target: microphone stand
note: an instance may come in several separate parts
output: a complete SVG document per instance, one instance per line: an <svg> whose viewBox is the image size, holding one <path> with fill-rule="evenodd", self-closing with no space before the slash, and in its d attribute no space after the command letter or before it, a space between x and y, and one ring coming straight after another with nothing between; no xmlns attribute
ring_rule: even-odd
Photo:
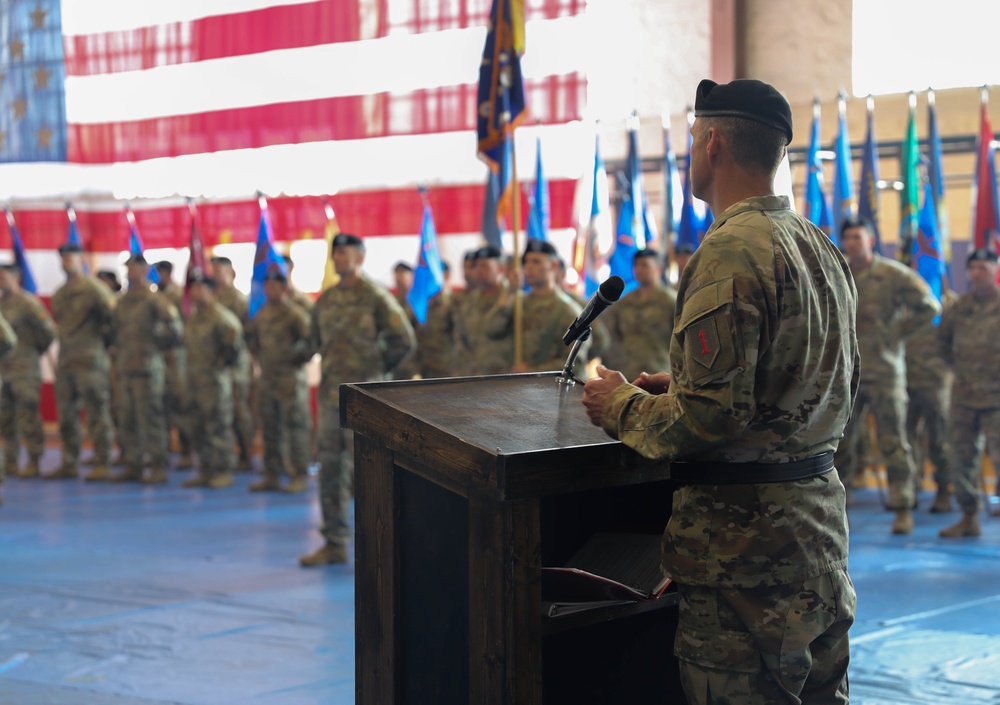
<svg viewBox="0 0 1000 705"><path fill-rule="evenodd" d="M583 385L585 382L577 377L573 372L573 367L577 357L584 342L590 339L591 332L591 328L587 327L580 336L574 343L566 360L564 367L556 381L561 385L565 385L571 387L578 383Z"/></svg>

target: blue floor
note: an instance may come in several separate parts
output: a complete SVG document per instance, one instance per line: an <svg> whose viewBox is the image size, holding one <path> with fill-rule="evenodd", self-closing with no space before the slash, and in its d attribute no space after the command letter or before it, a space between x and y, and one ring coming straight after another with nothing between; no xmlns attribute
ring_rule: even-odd
<svg viewBox="0 0 1000 705"><path fill-rule="evenodd" d="M245 490L251 476L240 476L237 488L217 491L181 489L182 473L176 473L167 487L8 480L0 513L0 705L120 705L270 703L285 705L353 704L353 571L348 566L306 570L297 567L297 556L317 545L315 493L301 496L252 495ZM852 542L851 572L859 595L858 620L853 630L852 702L864 705L971 705L1000 703L1000 519L984 520L984 537L943 542L936 532L958 516L918 514L916 533L906 538L888 535L892 515L882 510L875 490L858 490L851 512Z"/></svg>

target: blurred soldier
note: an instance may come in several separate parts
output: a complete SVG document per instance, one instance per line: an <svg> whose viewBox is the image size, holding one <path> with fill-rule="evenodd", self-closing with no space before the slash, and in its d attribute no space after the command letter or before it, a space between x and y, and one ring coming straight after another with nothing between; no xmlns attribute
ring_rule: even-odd
<svg viewBox="0 0 1000 705"><path fill-rule="evenodd" d="M0 360L4 359L14 350L18 343L18 338L14 330L3 315L0 315ZM5 458L2 452L0 452L0 489L5 479ZM5 399L0 406L0 414L4 412L2 405L7 404ZM5 381L0 377L0 386ZM0 496L0 504L2 504L2 496Z"/></svg>
<svg viewBox="0 0 1000 705"><path fill-rule="evenodd" d="M414 281L414 270L410 265L404 262L398 262L393 269L395 285L394 297L405 313L412 329L416 332L419 328L419 322L408 299L408 295L412 289ZM402 380L411 379L419 373L420 362L419 360L420 350L418 342L417 348L400 363L393 373L393 378Z"/></svg>
<svg viewBox="0 0 1000 705"><path fill-rule="evenodd" d="M288 299L293 303L299 306L309 314L315 302L307 295L295 287L293 281L293 273L295 266L293 259L288 255L283 255L283 260L286 266L287 271L288 289Z"/></svg>
<svg viewBox="0 0 1000 705"><path fill-rule="evenodd" d="M453 291L451 295L451 314L453 326L453 350L452 361L453 367L448 376L467 374L470 367L471 349L468 344L466 314L471 301L474 297L476 286L476 262L475 258L476 250L468 250L463 257L463 270L464 288Z"/></svg>
<svg viewBox="0 0 1000 705"><path fill-rule="evenodd" d="M57 472L44 476L48 479L76 478L82 441L79 412L81 404L86 411L87 428L93 447L94 468L88 479L107 479L109 474L110 449L112 437L112 425L110 409L110 362L106 345L110 330L114 304L111 291L97 280L83 274L82 247L68 242L59 248L63 269L67 277L66 283L56 291L51 301L52 313L57 325L59 352L55 383L55 392L58 409L60 434L62 442L62 463Z"/></svg>
<svg viewBox="0 0 1000 705"><path fill-rule="evenodd" d="M450 284L450 267L443 262L444 281L441 290L428 301L426 324L416 329L421 378L425 379L447 377L454 375L455 371L454 354L455 327L454 312L454 296Z"/></svg>
<svg viewBox="0 0 1000 705"><path fill-rule="evenodd" d="M257 402L264 442L264 477L250 485L250 491L272 491L301 492L307 489L307 476L311 453L311 416L305 366L313 354L309 313L290 299L288 278L275 265L265 273L264 285L266 301L247 326L247 344L260 366L261 371L257 388ZM290 477L289 483L282 488L279 477L287 467Z"/></svg>
<svg viewBox="0 0 1000 705"><path fill-rule="evenodd" d="M164 406L165 350L175 347L180 343L183 330L179 311L167 298L156 293L150 287L148 278L149 266L143 254L133 254L127 262L128 289L118 302L112 320L113 340L116 349L120 398L119 432L123 441L124 471L110 479L116 482L141 481L150 484L167 483L168 449L168 429ZM143 477L143 459L148 452L151 470Z"/></svg>
<svg viewBox="0 0 1000 705"><path fill-rule="evenodd" d="M695 248L690 243L682 243L677 245L674 251L674 257L677 268L677 282L679 283L682 275L688 263L695 252Z"/></svg>
<svg viewBox="0 0 1000 705"><path fill-rule="evenodd" d="M18 342L11 354L0 363L0 375L3 381L0 409L0 430L6 447L6 458L12 462L12 473L16 468L20 447L20 439L22 434L28 456L27 463L16 473L20 478L38 477L40 459L44 452L44 437L40 405L42 382L39 364L40 357L49 347L55 338L55 326L50 314L35 296L22 290L20 284L20 270L14 263L0 267L0 313L7 320L17 336ZM0 458L0 475L3 468L3 458Z"/></svg>
<svg viewBox="0 0 1000 705"><path fill-rule="evenodd" d="M663 263L655 249L647 248L636 252L633 258L633 272L639 287L627 294L605 313L605 322L610 330L612 341L604 358L604 366L620 370L627 380L636 380L642 372L653 373L670 369L670 352L676 303L676 293L662 283Z"/></svg>
<svg viewBox="0 0 1000 705"><path fill-rule="evenodd" d="M612 338L605 319L601 318L593 322L587 359L603 358L612 342ZM557 257L558 266L556 280L556 286L567 295L582 308L588 304L587 300L579 295L573 288L568 285L566 280L567 268L565 261L561 257Z"/></svg>
<svg viewBox="0 0 1000 705"><path fill-rule="evenodd" d="M958 504L963 514L959 522L940 531L940 537L951 538L982 535L977 512L982 508L979 488L981 479L981 458L984 442L988 453L995 464L1000 457L1000 360L1000 290L997 284L998 256L992 249L976 249L969 255L967 264L970 290L944 311L939 328L939 338L942 354L955 373L951 395L950 439L952 454L951 475ZM993 511L994 516L1000 516L1000 511Z"/></svg>
<svg viewBox="0 0 1000 705"><path fill-rule="evenodd" d="M121 394L118 371L117 358L117 352L113 344L108 345L110 391L110 413L112 428L112 445L117 444L119 451L119 462L125 454L124 444L120 433L119 424L121 404ZM113 306L116 306L122 292L122 287L117 273L112 270L98 270L95 275L97 279L109 289L113 296ZM93 474L86 478L90 481L102 481L111 477L100 474Z"/></svg>
<svg viewBox="0 0 1000 705"><path fill-rule="evenodd" d="M879 450L886 463L889 488L888 508L896 512L892 534L910 534L913 528L914 484L916 470L905 430L907 408L904 345L906 339L940 312L940 307L925 281L914 271L899 263L874 253L872 231L867 221L850 217L842 225L841 236L842 247L853 274L858 294L857 330L862 363L860 386L855 407L838 450L835 464L845 485L850 487L859 469L859 446L861 434L865 432L869 411L873 414L877 424Z"/></svg>
<svg viewBox="0 0 1000 705"><path fill-rule="evenodd" d="M933 477L936 487L936 495L930 509L930 513L943 513L952 511L949 464L951 451L948 436L948 414L952 377L951 371L941 355L937 325L932 321L924 324L906 341L905 362L908 401L906 431L913 455L916 472L915 490L919 492L924 474L925 458L929 458L934 467Z"/></svg>
<svg viewBox="0 0 1000 705"><path fill-rule="evenodd" d="M251 470L251 458L255 433L255 421L251 404L253 377L253 369L252 358L244 346L236 363L231 369L234 412L234 431L239 451L239 455L236 470L247 472ZM213 277L216 283L216 300L234 314L245 329L249 319L249 298L234 286L235 270L229 257L211 257Z"/></svg>
<svg viewBox="0 0 1000 705"><path fill-rule="evenodd" d="M189 430L199 461L198 474L184 482L185 487L225 488L235 484L232 473L235 465L233 430L233 368L246 353L241 324L233 313L215 299L216 281L195 268L189 276L192 311L185 325L184 342L187 354L187 384L190 396L190 406L187 416L191 425Z"/></svg>
<svg viewBox="0 0 1000 705"><path fill-rule="evenodd" d="M491 312L500 302L502 298L506 300L509 284L506 277L506 259L498 248L488 245L477 249L474 254L476 287L473 293L466 296L460 318L460 336L465 360L455 360L462 374L471 375L508 374L513 364L513 334L501 339L492 338L487 334L486 327Z"/></svg>
<svg viewBox="0 0 1000 705"><path fill-rule="evenodd" d="M340 427L339 384L387 379L393 370L415 347L414 333L404 312L391 294L362 273L365 250L363 241L356 236L342 233L334 237L331 248L334 265L340 281L322 293L312 311L313 348L322 356L322 375L318 393L319 426L318 431L318 447L320 498L324 525L321 530L324 540L323 546L299 560L304 567L347 562L347 542L351 536L348 521L354 466L353 435Z"/></svg>
<svg viewBox="0 0 1000 705"><path fill-rule="evenodd" d="M490 314L486 326L487 335L501 342L513 338L514 314L514 296L523 296L523 359L508 370L518 373L536 371L561 370L570 349L562 342L562 336L581 311L581 307L556 285L556 274L558 267L558 254L552 245L546 241L528 239L522 259L524 279L530 289L527 296L512 284ZM587 343L585 343L577 359L576 374L584 374Z"/></svg>
<svg viewBox="0 0 1000 705"><path fill-rule="evenodd" d="M188 425L184 419L184 415L187 405L185 390L186 373L185 368L185 352L183 346L179 345L163 352L166 365L164 391L164 406L169 430L172 426L176 431L181 456L177 464L177 469L193 469L192 446L187 430ZM184 317L184 291L173 279L173 264L168 261L161 261L154 264L158 277L158 292L166 297Z"/></svg>

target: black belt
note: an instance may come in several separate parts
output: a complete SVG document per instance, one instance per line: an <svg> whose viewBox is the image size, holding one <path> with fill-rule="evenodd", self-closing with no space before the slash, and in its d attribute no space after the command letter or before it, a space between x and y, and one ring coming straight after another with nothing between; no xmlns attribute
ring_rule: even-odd
<svg viewBox="0 0 1000 705"><path fill-rule="evenodd" d="M782 463L732 463L710 462L675 462L670 465L670 478L683 484L716 485L749 484L787 482L811 478L826 474L834 468L834 452L828 452L801 460Z"/></svg>

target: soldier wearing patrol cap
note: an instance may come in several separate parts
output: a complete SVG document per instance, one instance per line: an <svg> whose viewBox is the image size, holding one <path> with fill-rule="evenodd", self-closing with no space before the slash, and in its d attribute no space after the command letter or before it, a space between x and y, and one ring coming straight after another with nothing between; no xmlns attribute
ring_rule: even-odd
<svg viewBox="0 0 1000 705"><path fill-rule="evenodd" d="M416 332L420 325L408 297L414 282L414 268L406 262L401 261L396 263L393 269L395 284L394 297L404 311L412 328ZM419 341L417 346L394 371L393 378L398 379L411 379L420 372L419 352Z"/></svg>
<svg viewBox="0 0 1000 705"><path fill-rule="evenodd" d="M112 340L115 347L120 401L118 427L123 450L124 471L110 479L117 482L141 481L151 484L167 482L168 448L168 427L163 405L165 370L164 352L180 344L183 330L179 310L165 297L159 295L151 289L148 278L149 265L142 254L133 254L127 262L128 289L115 308L112 320ZM144 454L149 455L150 471L143 476Z"/></svg>
<svg viewBox="0 0 1000 705"><path fill-rule="evenodd" d="M510 340L513 336L514 317L513 313L515 296L523 296L523 355L520 363L515 363L508 371L519 372L561 370L569 350L562 341L562 335L583 309L555 284L559 258L556 250L549 242L535 239L528 239L522 261L525 282L530 289L527 296L512 284L506 291L498 304L490 313L485 325L487 335L493 340ZM577 361L577 374L584 374L588 343L584 343Z"/></svg>
<svg viewBox="0 0 1000 705"><path fill-rule="evenodd" d="M55 338L56 330L51 316L35 295L24 291L20 285L21 271L15 263L0 267L0 313L9 323L17 337L17 344L9 356L0 361L0 375L2 379L2 401L0 405L0 434L4 440L6 460L11 464L11 473L21 477L37 477L39 473L39 462L44 450L44 437L40 405L42 382L40 368L40 356L46 352ZM28 458L26 464L18 470L17 464L22 435ZM0 458L0 475L2 471L4 458Z"/></svg>
<svg viewBox="0 0 1000 705"><path fill-rule="evenodd" d="M951 400L950 438L952 455L951 475L955 490L955 496L963 515L959 522L942 530L939 536L947 538L981 535L978 512L982 508L979 489L981 474L981 456L984 443L995 464L1000 457L1000 378L996 372L1000 367L1000 289L997 284L998 262L997 253L990 249L976 249L969 255L967 264L970 289L943 312L938 332L942 355L954 372Z"/></svg>
<svg viewBox="0 0 1000 705"><path fill-rule="evenodd" d="M307 487L307 476L311 453L311 416L305 366L313 355L310 313L290 299L288 278L275 264L265 272L264 282L265 302L246 328L247 344L260 366L260 375L257 390L257 408L263 434L264 454L264 478L249 485L251 491L303 492ZM281 486L280 477L287 470L290 480L285 486Z"/></svg>
<svg viewBox="0 0 1000 705"><path fill-rule="evenodd" d="M183 483L185 487L225 488L234 485L233 472L235 465L233 421L233 378L231 370L246 353L242 326L236 315L216 300L216 281L196 267L188 276L192 310L184 329L184 341L187 357L187 384L190 394L188 415L190 426L188 430L198 456L198 474Z"/></svg>
<svg viewBox="0 0 1000 705"><path fill-rule="evenodd" d="M604 314L605 323L610 331L611 342L603 358L606 367L621 370L627 379L637 379L642 371L653 373L670 368L670 349L676 304L676 293L662 283L661 277L663 268L662 260L658 252L651 247L636 252L633 258L633 270L638 287L627 294Z"/></svg>
<svg viewBox="0 0 1000 705"><path fill-rule="evenodd" d="M513 336L498 339L487 334L486 325L491 312L505 296L510 287L506 277L506 257L498 247L487 245L474 250L472 257L474 263L475 291L467 296L460 315L457 345L460 353L456 356L456 365L459 374L472 375L500 374L509 372L513 363Z"/></svg>
<svg viewBox="0 0 1000 705"><path fill-rule="evenodd" d="M56 291L51 300L51 309L57 325L59 352L55 383L55 390L59 419L59 429L62 442L62 464L56 472L43 476L47 479L77 478L79 473L78 464L82 442L79 411L82 404L86 411L87 429L93 446L94 478L106 479L109 475L109 468L112 428L110 405L110 360L106 346L114 307L113 296L108 287L83 273L82 248L75 243L66 243L59 248L62 266L67 278L65 284Z"/></svg>
<svg viewBox="0 0 1000 705"><path fill-rule="evenodd" d="M403 310L390 293L362 273L365 251L364 243L358 236L342 233L334 237L331 245L333 264L340 279L337 284L325 290L313 307L311 325L313 348L322 355L321 379L317 395L319 417L318 428L318 447L320 498L324 524L321 531L325 543L315 551L299 558L303 567L347 562L347 544L351 535L348 523L354 468L353 435L340 427L339 386L343 383L385 380L415 346L414 332Z"/></svg>
<svg viewBox="0 0 1000 705"><path fill-rule="evenodd" d="M586 382L584 404L592 421L646 457L671 459L671 476L678 484L663 541L662 567L680 588L680 611L674 651L679 660L682 684L691 705L765 702L848 703L848 630L854 620L855 594L847 572L848 538L844 487L834 470L832 457L851 412L860 372L854 321L856 294L847 262L825 234L791 209L787 197L774 195L773 178L792 136L791 110L784 98L769 84L743 78L722 86L706 79L697 88L691 157L692 193L709 203L717 218L687 266L679 283L670 370L629 382L619 373L599 366L600 377Z"/></svg>

